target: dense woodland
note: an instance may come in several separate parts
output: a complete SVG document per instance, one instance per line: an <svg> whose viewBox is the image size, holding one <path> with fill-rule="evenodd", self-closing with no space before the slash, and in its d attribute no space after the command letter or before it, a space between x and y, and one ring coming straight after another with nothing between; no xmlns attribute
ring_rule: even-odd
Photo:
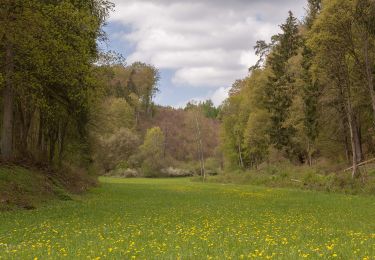
<svg viewBox="0 0 375 260"><path fill-rule="evenodd" d="M233 83L229 97L218 109L209 101L187 104L185 108L178 109L156 105L153 98L158 94L159 72L153 65L137 62L128 65L125 58L113 52L102 52L98 45L107 39L102 27L114 6L107 0L22 1L18 0L5 0L0 3L0 85L2 90L1 105L1 157L3 162L31 162L55 168L67 167L93 170L97 173L130 177L182 176L216 174L224 171L260 169L265 165L286 161L296 166L337 165L351 168L353 179L361 176L360 163L375 156L374 144L375 118L375 2L371 0L309 0L305 18L299 22L290 11L280 29L280 33L273 36L270 42L259 40L254 48L260 60L248 70L250 75Z"/></svg>
<svg viewBox="0 0 375 260"><path fill-rule="evenodd" d="M315 165L329 162L333 164L348 163L352 165L352 178L361 176L359 163L374 156L374 131L375 105L374 84L375 62L375 2L368 0L332 0L328 1L308 0L307 16L300 23L290 12L285 22L280 26L281 32L273 36L270 42L258 41L254 49L261 59L250 70L249 77L235 82L231 90L230 97L223 105L222 118L223 127L222 142L226 163L233 168L256 168L265 162L272 163L284 158L297 165L302 164Z"/></svg>

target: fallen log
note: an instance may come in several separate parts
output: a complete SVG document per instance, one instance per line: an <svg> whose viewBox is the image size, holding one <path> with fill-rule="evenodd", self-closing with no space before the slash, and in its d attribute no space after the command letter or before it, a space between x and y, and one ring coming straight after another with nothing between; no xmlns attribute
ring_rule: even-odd
<svg viewBox="0 0 375 260"><path fill-rule="evenodd" d="M360 163L356 165L359 167L367 164L371 162L375 162L375 158L368 160ZM343 171L345 172L350 170L354 167L352 165L351 167L344 170Z"/></svg>

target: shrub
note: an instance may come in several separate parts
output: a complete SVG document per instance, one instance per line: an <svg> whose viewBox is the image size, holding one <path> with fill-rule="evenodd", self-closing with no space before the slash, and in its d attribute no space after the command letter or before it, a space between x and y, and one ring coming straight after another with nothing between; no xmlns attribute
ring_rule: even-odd
<svg viewBox="0 0 375 260"><path fill-rule="evenodd" d="M103 169L107 172L114 169L118 164L127 160L128 160L131 155L136 152L137 148L139 144L139 137L130 130L126 128L122 128L114 134L107 138L101 138L100 147L98 154L99 160L102 164Z"/></svg>
<svg viewBox="0 0 375 260"><path fill-rule="evenodd" d="M117 169L116 169L107 173L106 176L118 177L125 178L130 178L141 177L139 173L136 169L132 169L128 168L127 169L121 168Z"/></svg>
<svg viewBox="0 0 375 260"><path fill-rule="evenodd" d="M170 167L160 170L164 177L188 177L193 176L193 172L190 171L186 169L182 169Z"/></svg>

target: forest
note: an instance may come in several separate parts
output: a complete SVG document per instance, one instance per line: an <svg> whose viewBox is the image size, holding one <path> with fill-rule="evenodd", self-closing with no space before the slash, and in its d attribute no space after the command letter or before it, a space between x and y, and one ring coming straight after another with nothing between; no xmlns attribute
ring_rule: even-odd
<svg viewBox="0 0 375 260"><path fill-rule="evenodd" d="M230 97L222 105L222 144L224 157L229 168L258 169L266 162L271 164L285 159L295 165L317 166L326 171L341 172L345 169L350 172L353 179L369 179L368 171L361 166L374 157L374 81L375 64L374 60L375 6L373 1L312 1L308 2L306 18L300 23L290 12L285 22L280 26L281 32L273 36L270 42L259 40L255 46L255 50L260 59L250 70L249 76L234 83L230 92Z"/></svg>

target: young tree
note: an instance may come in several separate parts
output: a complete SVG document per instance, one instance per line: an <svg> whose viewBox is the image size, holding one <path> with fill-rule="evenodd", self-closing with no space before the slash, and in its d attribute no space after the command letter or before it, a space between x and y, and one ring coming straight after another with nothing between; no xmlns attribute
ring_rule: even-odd
<svg viewBox="0 0 375 260"><path fill-rule="evenodd" d="M142 169L145 175L150 177L153 176L158 176L160 170L164 167L163 163L164 153L164 147L165 139L164 134L159 127L152 127L154 128L148 129L143 143L140 147L140 153L142 160Z"/></svg>

